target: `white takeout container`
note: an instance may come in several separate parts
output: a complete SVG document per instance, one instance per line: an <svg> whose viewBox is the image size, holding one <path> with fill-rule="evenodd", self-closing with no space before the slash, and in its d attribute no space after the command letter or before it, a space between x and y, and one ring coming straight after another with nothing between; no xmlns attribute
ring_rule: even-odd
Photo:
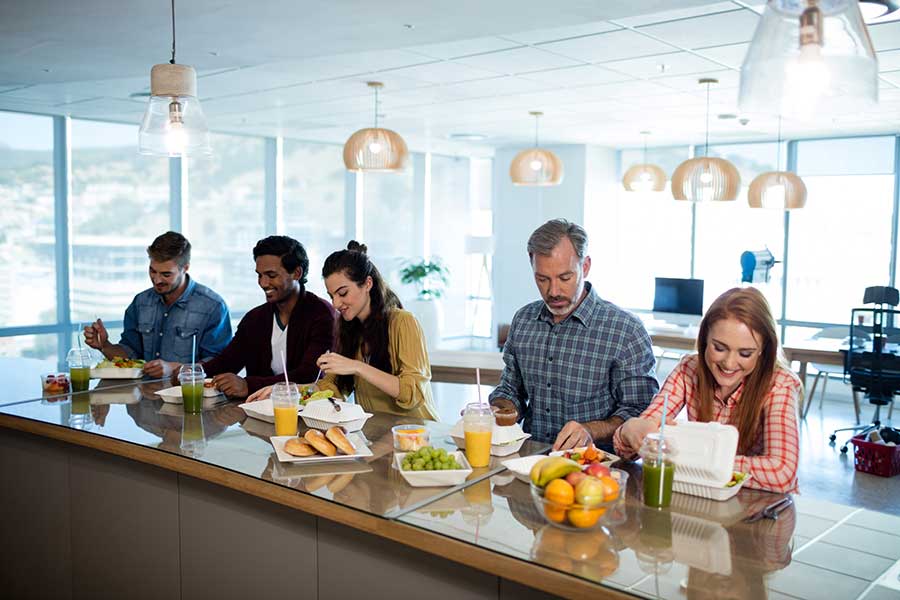
<svg viewBox="0 0 900 600"><path fill-rule="evenodd" d="M142 368L128 368L110 367L96 368L90 368L90 378L109 379L138 379L142 377Z"/></svg>
<svg viewBox="0 0 900 600"><path fill-rule="evenodd" d="M518 423L511 426L502 426L493 425L491 437L491 455L501 457L510 455L516 453L527 439L531 437L531 434L525 433ZM465 438L463 421L459 420L454 426L450 434L458 448L465 449Z"/></svg>
<svg viewBox="0 0 900 600"><path fill-rule="evenodd" d="M395 453L394 458L396 468L409 485L416 487L440 487L461 485L472 472L472 468L461 451L449 452L464 469L452 470L418 471L402 471L402 462L407 453Z"/></svg>
<svg viewBox="0 0 900 600"><path fill-rule="evenodd" d="M530 472L534 465L542 459L547 458L547 455L531 455L533 456L518 457L505 460L502 463L508 470L514 474L516 478L525 483L530 483Z"/></svg>
<svg viewBox="0 0 900 600"><path fill-rule="evenodd" d="M155 394L159 395L166 402L181 404L183 402L182 395L181 386L179 385L155 391ZM222 394L222 392L216 388L212 388L204 387L203 392L203 397L214 397ZM204 380L206 384L212 381L211 377Z"/></svg>
<svg viewBox="0 0 900 600"><path fill-rule="evenodd" d="M329 399L312 401L306 405L300 414L307 427L324 430L336 425L341 425L349 432L361 430L366 421L373 415L365 412L359 405L340 401L336 401L342 410L337 411Z"/></svg>
<svg viewBox="0 0 900 600"><path fill-rule="evenodd" d="M738 441L738 432L735 427L715 422L681 422L676 425L667 427L665 436L674 442L676 453L674 460L676 465L674 481L717 488L723 487L732 479L734 462Z"/></svg>
<svg viewBox="0 0 900 600"><path fill-rule="evenodd" d="M676 481L678 480L673 481L673 491L680 493L718 501L725 501L735 496L745 483L753 477L747 473L745 478L739 483L731 487L721 486L715 487ZM676 467L676 476L677 478L678 467Z"/></svg>
<svg viewBox="0 0 900 600"><path fill-rule="evenodd" d="M238 405L248 416L265 422L274 424L274 408L271 398L267 399L245 403ZM298 406L298 415L302 409Z"/></svg>

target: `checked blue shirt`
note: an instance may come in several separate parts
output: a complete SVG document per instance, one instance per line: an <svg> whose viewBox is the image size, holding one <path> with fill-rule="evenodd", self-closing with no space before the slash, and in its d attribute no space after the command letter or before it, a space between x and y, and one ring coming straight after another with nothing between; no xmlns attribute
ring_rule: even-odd
<svg viewBox="0 0 900 600"><path fill-rule="evenodd" d="M559 323L554 324L552 316L542 300L533 302L518 310L512 321L503 356L505 366L500 383L489 399L506 398L515 403L524 419L523 429L539 442L552 443L566 422L572 420L583 423L618 416L626 419L640 415L660 388L654 374L655 361L649 336L640 320L630 313L598 297L586 281L587 295L575 311Z"/></svg>

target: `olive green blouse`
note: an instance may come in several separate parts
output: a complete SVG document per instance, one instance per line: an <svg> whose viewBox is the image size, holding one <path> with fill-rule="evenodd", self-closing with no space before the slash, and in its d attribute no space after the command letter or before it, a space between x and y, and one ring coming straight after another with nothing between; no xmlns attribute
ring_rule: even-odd
<svg viewBox="0 0 900 600"><path fill-rule="evenodd" d="M438 420L438 414L430 386L431 372L424 335L420 325L412 313L401 309L393 309L390 315L388 327L388 338L391 373L400 379L400 392L398 398L393 398L358 375L353 376L355 401L367 412L383 412L419 418ZM342 396L337 384L337 375L329 374L316 384L320 390L332 390L337 397ZM355 358L363 361L361 350Z"/></svg>

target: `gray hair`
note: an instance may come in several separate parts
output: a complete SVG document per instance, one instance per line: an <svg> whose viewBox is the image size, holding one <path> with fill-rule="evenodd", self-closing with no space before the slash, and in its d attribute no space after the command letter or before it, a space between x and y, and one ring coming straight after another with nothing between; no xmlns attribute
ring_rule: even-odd
<svg viewBox="0 0 900 600"><path fill-rule="evenodd" d="M561 242L563 237L567 237L571 242L580 261L585 258L588 240L588 235L584 228L579 225L563 219L553 219L538 227L531 235L527 243L528 256L532 259L534 255L549 256L554 248Z"/></svg>

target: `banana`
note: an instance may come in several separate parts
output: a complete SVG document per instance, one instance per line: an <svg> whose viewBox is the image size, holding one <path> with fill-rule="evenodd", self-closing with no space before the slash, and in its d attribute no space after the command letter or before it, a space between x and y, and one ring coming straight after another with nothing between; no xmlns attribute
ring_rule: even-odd
<svg viewBox="0 0 900 600"><path fill-rule="evenodd" d="M559 478L564 477L570 473L581 470L581 465L569 459L562 457L548 457L536 463L530 473L531 482L540 487L543 487L551 481Z"/></svg>

